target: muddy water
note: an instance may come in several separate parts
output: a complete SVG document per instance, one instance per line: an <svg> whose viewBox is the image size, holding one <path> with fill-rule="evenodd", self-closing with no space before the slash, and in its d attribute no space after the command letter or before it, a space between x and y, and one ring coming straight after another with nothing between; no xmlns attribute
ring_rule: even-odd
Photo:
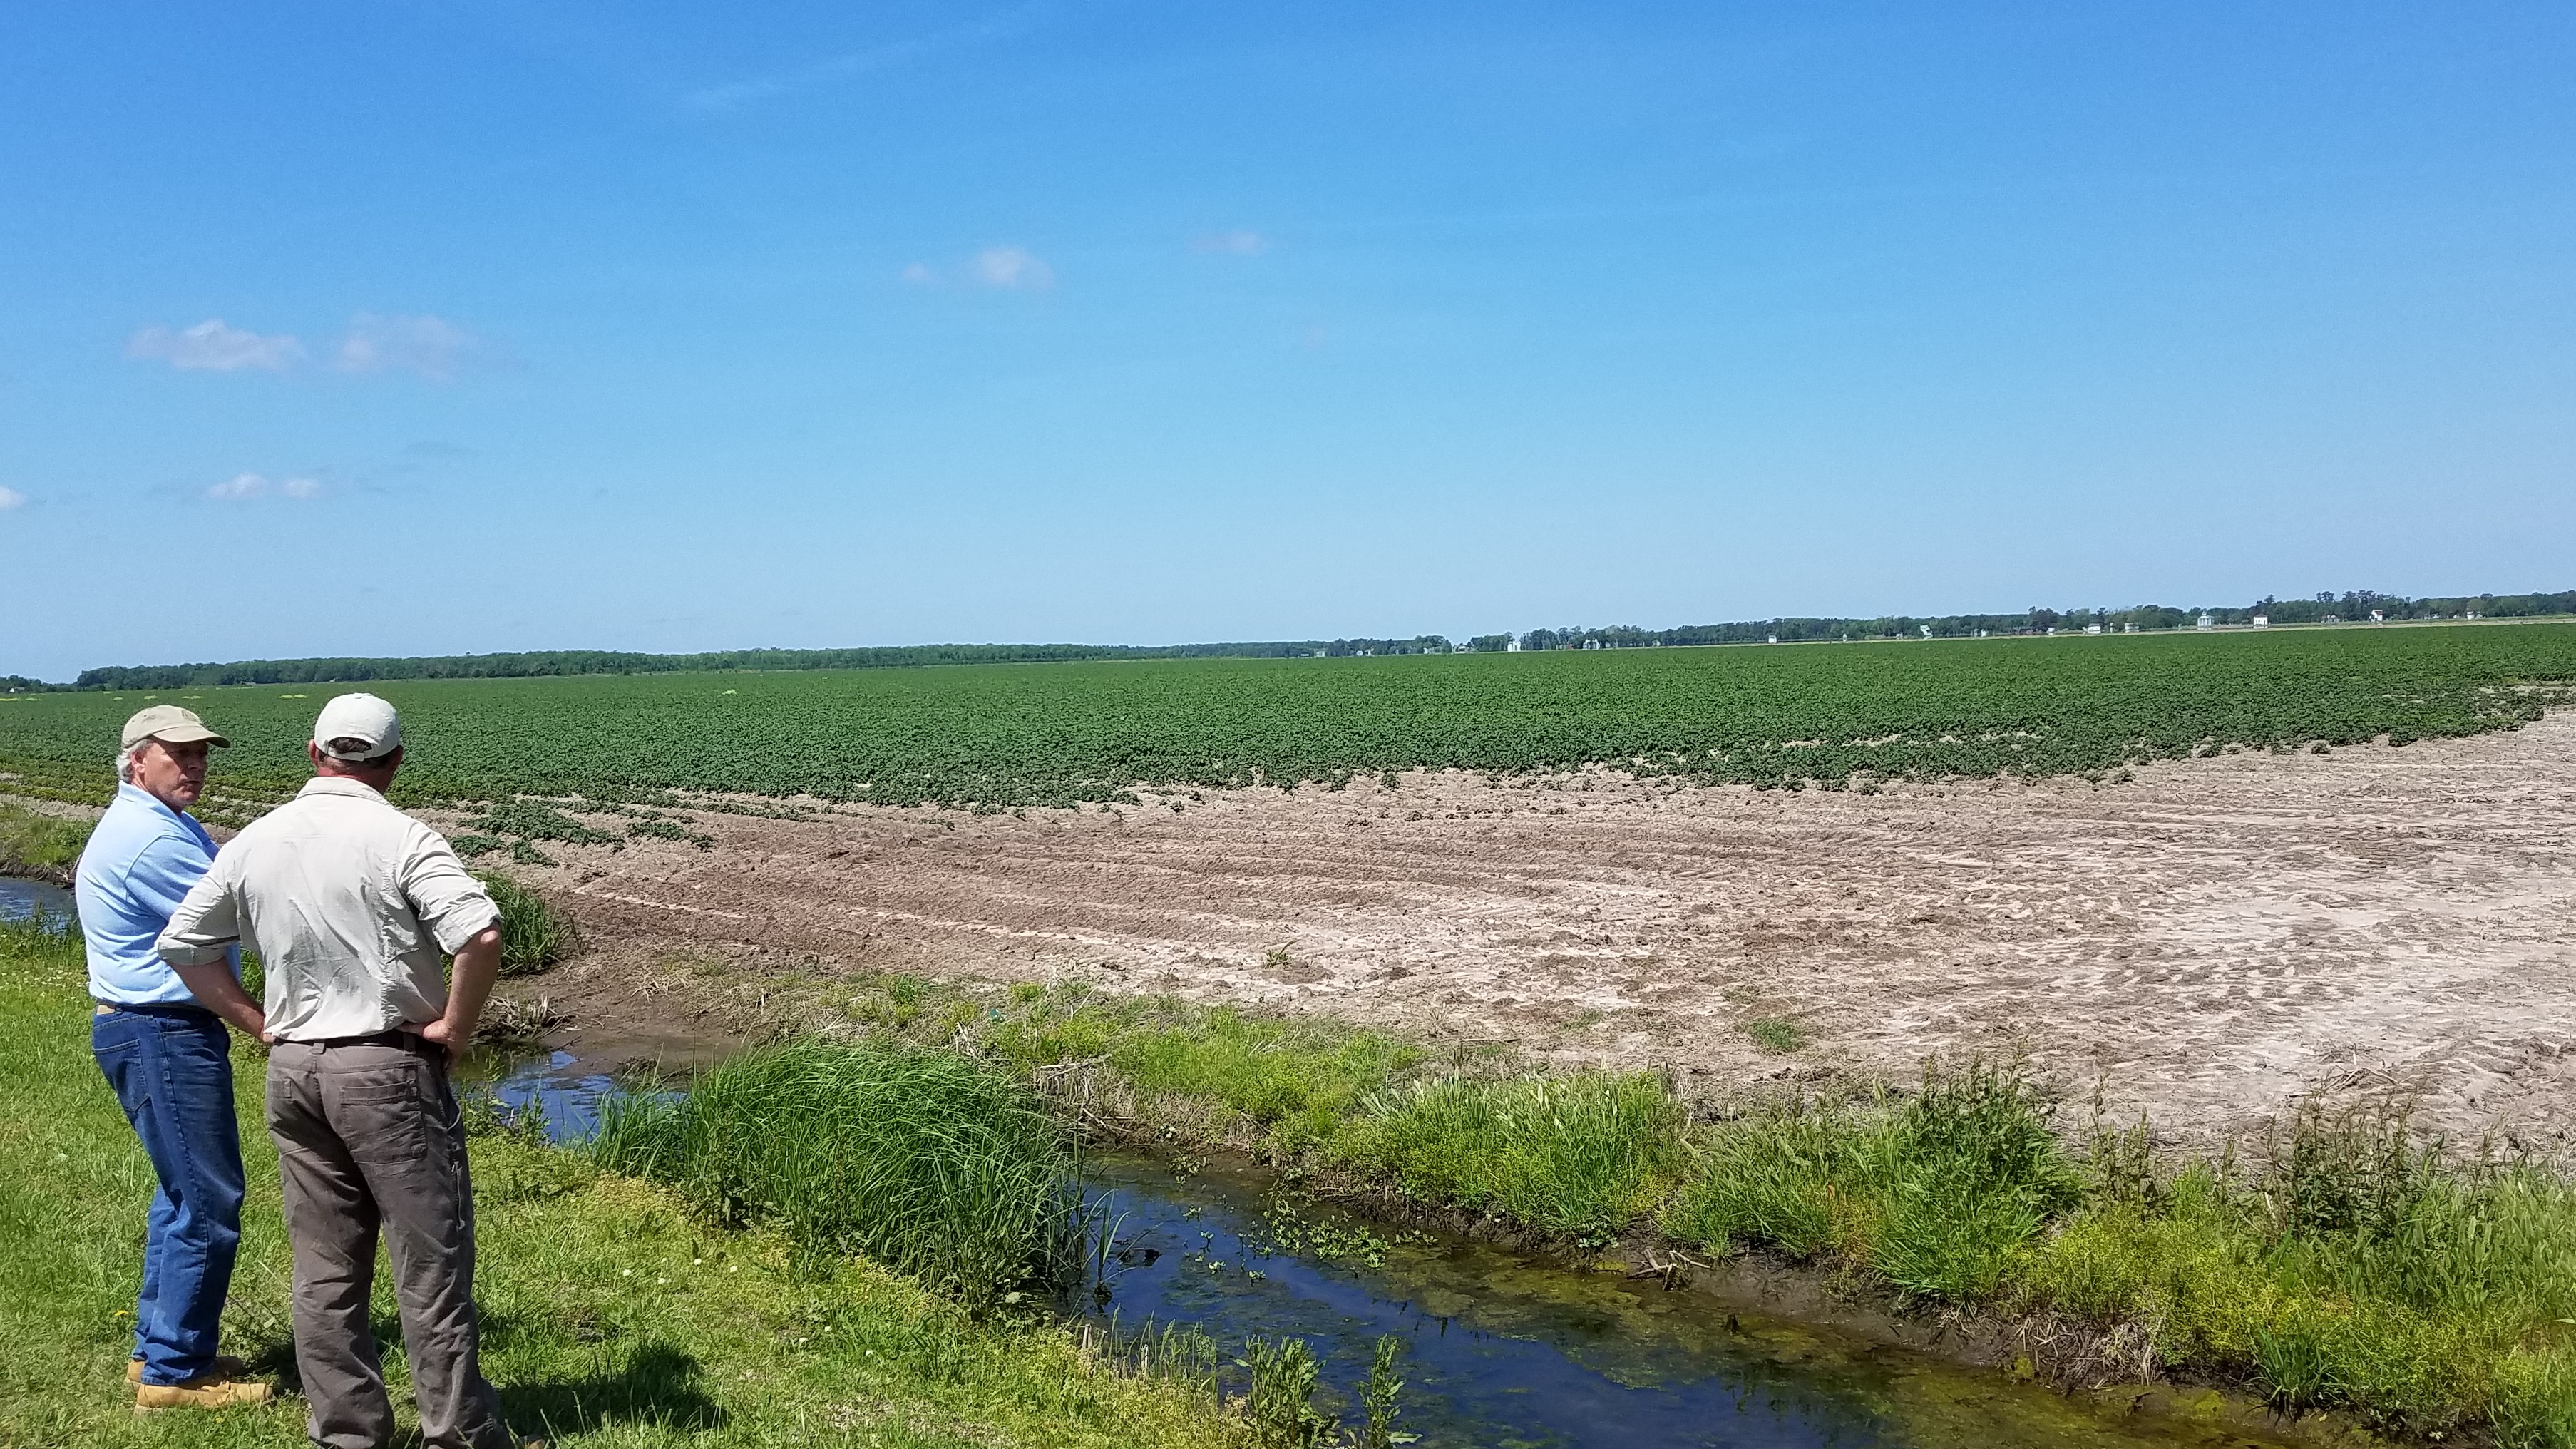
<svg viewBox="0 0 2576 1449"><path fill-rule="evenodd" d="M38 915L69 922L75 915L73 892L50 884L0 876L0 920L24 920Z"/></svg>
<svg viewBox="0 0 2576 1449"><path fill-rule="evenodd" d="M1201 1167L1182 1177L1167 1160L1115 1152L1091 1154L1084 1168L1110 1236L1099 1295L1085 1292L1071 1312L1124 1335L1167 1324L1199 1329L1233 1357L1250 1337L1303 1337L1324 1364L1324 1406L1350 1414L1376 1340L1391 1333L1404 1342L1401 1428L1427 1449L1651 1449L1740 1445L1747 1449L2039 1449L2043 1446L2252 1446L2294 1443L2180 1415L2115 1414L1997 1373L1733 1309L1713 1296L1532 1259L1490 1244L1369 1224L1280 1194L1278 1181L1249 1167ZM595 1126L597 1097L613 1085L561 1052L495 1076L493 1092L508 1105L539 1109L563 1141Z"/></svg>

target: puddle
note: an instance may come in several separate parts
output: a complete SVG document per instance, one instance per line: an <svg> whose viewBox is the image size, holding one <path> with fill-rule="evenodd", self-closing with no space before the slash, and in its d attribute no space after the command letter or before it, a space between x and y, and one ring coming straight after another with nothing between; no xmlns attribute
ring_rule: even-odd
<svg viewBox="0 0 2576 1449"><path fill-rule="evenodd" d="M542 1118L550 1137L557 1142L584 1141L596 1133L599 1124L598 1105L601 1098L618 1090L621 1085L612 1075L580 1073L573 1053L557 1049L541 1060L531 1057L504 1062L495 1060L478 1051L457 1070L458 1086L486 1090L494 1100L515 1111L533 1108Z"/></svg>
<svg viewBox="0 0 2576 1449"><path fill-rule="evenodd" d="M75 917L74 895L70 890L46 883L0 876L0 920L24 920L39 916L67 921Z"/></svg>
<svg viewBox="0 0 2576 1449"><path fill-rule="evenodd" d="M1229 1368L1248 1338L1303 1337L1324 1365L1325 1407L1350 1414L1377 1339L1392 1333L1404 1342L1401 1428L1426 1449L1686 1449L1723 1445L1752 1449L2039 1449L2043 1446L2203 1446L2212 1449L2290 1444L2217 1424L2152 1415L2120 1417L1994 1372L1734 1309L1711 1295L1562 1266L1468 1239L1399 1231L1277 1196L1276 1179L1249 1167L1208 1167L1181 1179L1166 1160L1121 1151L1087 1154L1084 1173L1112 1231L1102 1300L1086 1291L1070 1314L1126 1334L1164 1325L1194 1326L1219 1344ZM540 1111L562 1141L582 1136L597 1122L596 1099L616 1085L561 1051L486 1078L499 1101ZM1326 1257L1283 1250L1282 1240L1318 1246Z"/></svg>

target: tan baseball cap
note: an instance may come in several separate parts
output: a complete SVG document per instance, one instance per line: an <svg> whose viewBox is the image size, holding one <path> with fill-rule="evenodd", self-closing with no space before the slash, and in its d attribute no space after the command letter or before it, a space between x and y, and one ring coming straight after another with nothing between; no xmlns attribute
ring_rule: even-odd
<svg viewBox="0 0 2576 1449"><path fill-rule="evenodd" d="M347 762L364 762L379 759L403 745L398 713L390 703L372 694L355 693L338 696L326 703L317 718L312 737L314 745L330 757ZM334 741L355 741L362 747L354 750L333 749Z"/></svg>
<svg viewBox="0 0 2576 1449"><path fill-rule="evenodd" d="M196 713L176 705L154 705L136 713L125 723L120 747L129 751L152 739L174 744L204 741L216 746L229 747L229 741L207 727Z"/></svg>

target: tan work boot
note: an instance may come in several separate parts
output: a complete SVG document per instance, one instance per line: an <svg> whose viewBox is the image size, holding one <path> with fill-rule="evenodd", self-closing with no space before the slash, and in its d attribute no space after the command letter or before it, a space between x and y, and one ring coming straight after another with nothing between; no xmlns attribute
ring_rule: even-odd
<svg viewBox="0 0 2576 1449"><path fill-rule="evenodd" d="M246 1361L230 1355L215 1355L208 1371L210 1375L227 1378L239 1378L249 1373ZM137 1357L127 1360L126 1377L129 1384L141 1385L145 1360Z"/></svg>
<svg viewBox="0 0 2576 1449"><path fill-rule="evenodd" d="M217 1409L242 1405L264 1404L274 1396L273 1387L266 1383L209 1372L176 1385L141 1384L136 1387L136 1407L138 1411L184 1408Z"/></svg>

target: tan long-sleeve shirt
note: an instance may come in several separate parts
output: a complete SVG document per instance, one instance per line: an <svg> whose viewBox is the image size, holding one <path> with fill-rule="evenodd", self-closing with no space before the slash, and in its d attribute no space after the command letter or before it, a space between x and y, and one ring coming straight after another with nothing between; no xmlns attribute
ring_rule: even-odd
<svg viewBox="0 0 2576 1449"><path fill-rule="evenodd" d="M221 961L225 948L238 940L258 950L265 972L265 1012L269 1030L282 1040L309 1041L374 1034L405 1023L425 1024L441 1016L445 1005L444 959L499 919L495 904L440 834L397 809L367 785L343 777L318 777L288 802L246 828L219 851L212 867L184 898L157 942L158 953L174 966Z"/></svg>

